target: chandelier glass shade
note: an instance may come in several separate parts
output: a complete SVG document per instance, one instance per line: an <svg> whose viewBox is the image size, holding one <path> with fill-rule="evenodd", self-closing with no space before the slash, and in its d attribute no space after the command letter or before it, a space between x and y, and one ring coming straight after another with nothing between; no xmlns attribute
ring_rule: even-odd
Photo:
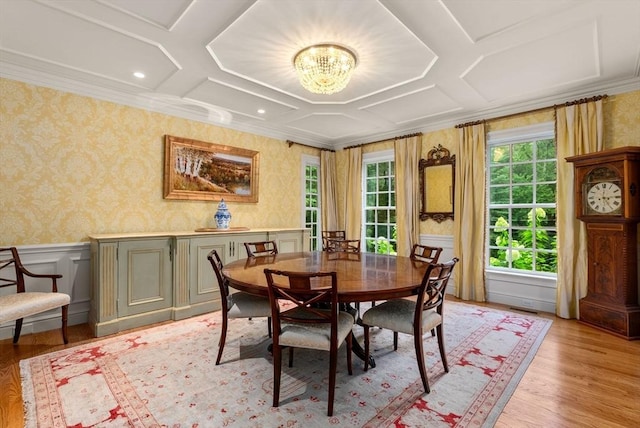
<svg viewBox="0 0 640 428"><path fill-rule="evenodd" d="M352 51L337 45L322 44L310 46L298 52L294 58L293 62L301 84L304 88L313 93L320 94L331 94L339 92L345 88L349 82L353 71L356 66L356 56Z"/></svg>

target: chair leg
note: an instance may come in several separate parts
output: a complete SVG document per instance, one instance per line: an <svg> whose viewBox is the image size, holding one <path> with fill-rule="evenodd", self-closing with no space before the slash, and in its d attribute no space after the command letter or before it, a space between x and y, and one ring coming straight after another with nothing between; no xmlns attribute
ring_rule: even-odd
<svg viewBox="0 0 640 428"><path fill-rule="evenodd" d="M442 361L442 363L446 373L448 373L449 372L448 363L445 350L444 343L443 329L442 324L441 324L436 327L437 331L437 337L439 349Z"/></svg>
<svg viewBox="0 0 640 428"><path fill-rule="evenodd" d="M279 407L279 398L281 378L281 357L282 351L280 346L273 345L273 368L274 372L273 395L273 407Z"/></svg>
<svg viewBox="0 0 640 428"><path fill-rule="evenodd" d="M17 319L15 325L15 330L13 340L13 344L17 344L18 341L20 336L23 320L23 318L19 318L21 319Z"/></svg>
<svg viewBox="0 0 640 428"><path fill-rule="evenodd" d="M330 357L329 380L328 403L328 411L327 415L332 417L333 413L333 408L335 393L336 376L337 368L337 349L330 351Z"/></svg>
<svg viewBox="0 0 640 428"><path fill-rule="evenodd" d="M398 332L396 332L394 331L393 341L394 345L394 351L397 351L398 347Z"/></svg>
<svg viewBox="0 0 640 428"><path fill-rule="evenodd" d="M432 337L436 336L436 332L435 328L431 330L431 333Z"/></svg>
<svg viewBox="0 0 640 428"><path fill-rule="evenodd" d="M416 358L423 385L426 393L430 393L425 365L424 357L422 332L420 331L418 332L414 332L414 341L416 352Z"/></svg>
<svg viewBox="0 0 640 428"><path fill-rule="evenodd" d="M64 344L68 344L68 331L67 327L68 317L68 305L64 305L63 307L62 305L62 333Z"/></svg>
<svg viewBox="0 0 640 428"><path fill-rule="evenodd" d="M368 365L370 357L370 345L369 330L369 326L367 325L363 325L364 331L364 351L365 355L364 360L364 372L368 371Z"/></svg>
<svg viewBox="0 0 640 428"><path fill-rule="evenodd" d="M293 352L294 348L293 347L289 347L289 367L292 367L293 365Z"/></svg>
<svg viewBox="0 0 640 428"><path fill-rule="evenodd" d="M352 365L352 349L353 333L351 333L346 337L347 347L347 358L348 370L348 374L351 375L353 374Z"/></svg>
<svg viewBox="0 0 640 428"><path fill-rule="evenodd" d="M271 338L272 336L272 326L271 317L268 317L268 337Z"/></svg>
<svg viewBox="0 0 640 428"><path fill-rule="evenodd" d="M219 349L216 361L216 365L219 365L222 355L226 339L226 336L228 324L228 317L226 312L222 311L222 323L221 334L219 342Z"/></svg>

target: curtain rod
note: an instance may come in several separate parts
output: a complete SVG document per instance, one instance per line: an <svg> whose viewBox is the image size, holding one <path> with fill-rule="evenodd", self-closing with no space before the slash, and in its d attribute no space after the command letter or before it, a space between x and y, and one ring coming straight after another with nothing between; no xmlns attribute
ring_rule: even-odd
<svg viewBox="0 0 640 428"><path fill-rule="evenodd" d="M585 98L566 102L562 104L556 104L531 110L509 114L496 117L488 119L469 122L457 125L455 125L455 128L461 128L475 125L492 121L501 120L508 118L515 117L520 115L536 113L552 109L556 109L560 107L566 107L585 103L598 101L602 99L605 99L609 96L605 94L587 98Z"/></svg>
<svg viewBox="0 0 640 428"><path fill-rule="evenodd" d="M372 144L383 142L400 139L413 137L416 136L422 136L423 134L422 132L418 132L416 133L410 134L389 138L361 144L350 146L344 148L345 150L348 149L360 147Z"/></svg>
<svg viewBox="0 0 640 428"><path fill-rule="evenodd" d="M321 148L305 144L297 142L290 140L286 140L286 142L288 145L288 147L290 147L295 144L298 145L315 149L322 151L326 151L335 152L335 150L331 149L329 149Z"/></svg>

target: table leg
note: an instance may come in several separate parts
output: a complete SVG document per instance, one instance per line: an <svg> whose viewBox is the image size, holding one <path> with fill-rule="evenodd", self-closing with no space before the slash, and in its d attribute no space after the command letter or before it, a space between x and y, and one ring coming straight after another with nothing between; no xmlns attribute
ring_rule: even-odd
<svg viewBox="0 0 640 428"><path fill-rule="evenodd" d="M359 358L363 361L365 360L365 353L363 348L361 344L357 341L353 332L352 333L352 352ZM343 310L351 314L355 319L357 324L361 326L361 320L359 316L359 311L354 307L350 304L344 304L344 307L340 309ZM374 358L371 356L369 356L369 366L375 369L376 365Z"/></svg>

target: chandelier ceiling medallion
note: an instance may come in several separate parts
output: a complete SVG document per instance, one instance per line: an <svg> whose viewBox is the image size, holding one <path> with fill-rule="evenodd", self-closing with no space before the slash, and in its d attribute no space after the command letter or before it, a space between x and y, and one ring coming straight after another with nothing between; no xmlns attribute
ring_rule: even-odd
<svg viewBox="0 0 640 428"><path fill-rule="evenodd" d="M357 62L355 54L350 50L341 46L333 44L319 44L307 47L298 52L293 59L293 63L298 75L301 85L310 92L318 94L333 94L339 92L345 88L349 82L353 71L355 69Z"/></svg>

